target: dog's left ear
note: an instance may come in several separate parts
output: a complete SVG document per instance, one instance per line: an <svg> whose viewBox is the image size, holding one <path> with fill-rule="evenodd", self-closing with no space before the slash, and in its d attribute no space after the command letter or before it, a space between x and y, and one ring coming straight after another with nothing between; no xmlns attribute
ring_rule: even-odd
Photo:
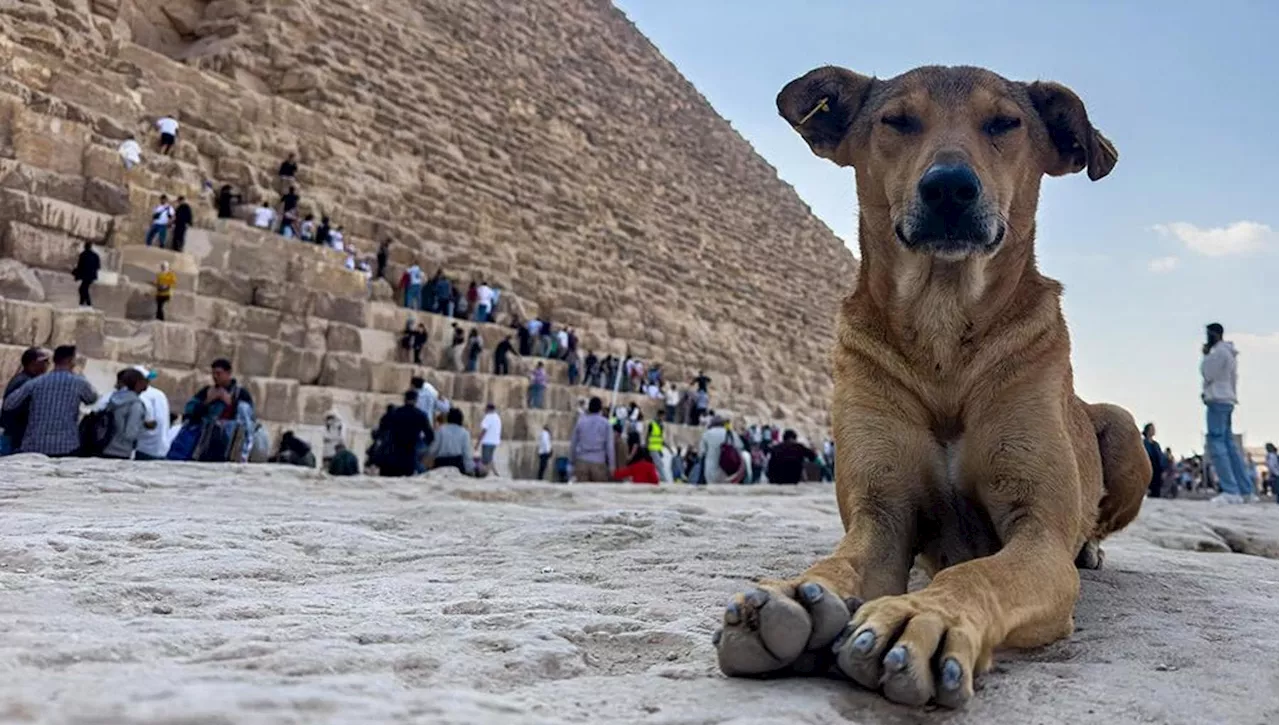
<svg viewBox="0 0 1280 725"><path fill-rule="evenodd" d="M824 66L811 71L787 84L778 94L776 103L779 112L806 141L815 155L828 159L842 166L852 165L849 159L839 158L838 149L848 134L875 80L836 66Z"/></svg>
<svg viewBox="0 0 1280 725"><path fill-rule="evenodd" d="M1083 101L1067 87L1053 82L1035 82L1025 85L1031 101L1046 127L1056 158L1048 166L1046 173L1056 176L1079 172L1086 169L1090 179L1096 181L1108 175L1118 161L1118 152L1113 143L1091 125Z"/></svg>

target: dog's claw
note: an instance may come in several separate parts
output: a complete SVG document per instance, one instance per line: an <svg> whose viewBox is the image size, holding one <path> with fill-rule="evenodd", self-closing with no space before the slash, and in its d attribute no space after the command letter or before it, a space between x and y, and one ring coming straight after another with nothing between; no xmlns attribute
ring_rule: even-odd
<svg viewBox="0 0 1280 725"><path fill-rule="evenodd" d="M963 679L963 671L961 666L955 658L949 657L943 663L941 675L941 685L944 690L952 691L956 690L961 686Z"/></svg>
<svg viewBox="0 0 1280 725"><path fill-rule="evenodd" d="M824 589L818 584L813 582L809 582L799 586L797 591L800 598L807 604L813 604L819 601L824 595Z"/></svg>
<svg viewBox="0 0 1280 725"><path fill-rule="evenodd" d="M874 631L866 630L857 635L853 642L853 649L860 654L867 654L874 648L876 639Z"/></svg>
<svg viewBox="0 0 1280 725"><path fill-rule="evenodd" d="M899 672L906 668L907 664L908 655L905 647L900 645L892 648L884 657L883 662L886 669L891 672Z"/></svg>

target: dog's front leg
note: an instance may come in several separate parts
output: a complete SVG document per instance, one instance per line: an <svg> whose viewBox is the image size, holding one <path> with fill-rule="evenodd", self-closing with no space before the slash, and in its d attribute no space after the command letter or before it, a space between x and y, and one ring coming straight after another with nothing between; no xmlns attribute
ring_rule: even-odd
<svg viewBox="0 0 1280 725"><path fill-rule="evenodd" d="M836 492L846 533L831 555L815 563L797 578L763 581L756 587L733 597L723 615L723 627L714 637L721 671L732 676L823 672L835 661L831 646L860 602L905 591L910 564L915 553L914 530L916 506L936 455L936 445L927 431L870 410L851 410L836 423Z"/></svg>
<svg viewBox="0 0 1280 725"><path fill-rule="evenodd" d="M974 675L990 668L993 649L1001 646L1022 647L1046 644L1071 634L1073 606L1079 591L1079 579L1074 563L1079 494L1068 442L1064 439L1059 447L1025 446L1021 440L981 447L980 461L969 470L986 474L976 489L1004 544L998 553L941 570L926 588L910 594L882 598L866 604L856 612L849 635L836 645L839 669L866 688L881 689L887 698L904 704L921 705L932 699L943 706L960 707L972 696Z"/></svg>

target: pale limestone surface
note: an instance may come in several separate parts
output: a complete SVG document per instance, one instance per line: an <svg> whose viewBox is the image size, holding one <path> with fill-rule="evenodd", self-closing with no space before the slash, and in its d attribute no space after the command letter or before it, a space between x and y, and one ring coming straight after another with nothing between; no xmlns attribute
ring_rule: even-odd
<svg viewBox="0 0 1280 725"><path fill-rule="evenodd" d="M830 550L841 530L830 487L742 487L552 486L496 480L477 482L437 475L417 480L334 479L282 467L66 461L21 456L0 463L0 721L21 723L204 724L310 723L924 723L1020 725L1046 723L1275 723L1277 716L1277 572L1275 559L1215 551L1238 539L1276 550L1276 508L1262 505L1222 509L1185 501L1149 501L1135 525L1109 542L1106 569L1085 573L1074 635L1039 651L1003 654L967 710L958 714L903 709L844 682L824 680L726 680L717 670L710 639L727 597L757 577L791 574Z"/></svg>

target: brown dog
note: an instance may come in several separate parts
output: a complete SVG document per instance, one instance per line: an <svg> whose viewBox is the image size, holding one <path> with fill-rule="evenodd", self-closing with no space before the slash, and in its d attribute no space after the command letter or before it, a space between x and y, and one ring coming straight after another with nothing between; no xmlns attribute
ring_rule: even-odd
<svg viewBox="0 0 1280 725"><path fill-rule="evenodd" d="M1131 522L1140 507L1151 470L1130 414L1114 406L1086 404L1074 395L1068 334L1059 304L1061 286L1037 272L1033 247L1040 178L1087 170L1090 180L1105 177L1117 162L1117 150L1091 125L1081 99L1058 83L1015 83L983 69L924 67L885 81L826 66L789 83L778 96L778 108L816 154L855 171L859 206L860 272L856 289L840 309L834 364L834 425L837 497L846 533L834 552L794 579L765 582L731 601L715 639L721 669L730 676L822 672L832 668L899 703L961 706L973 695L973 676L990 668L994 648L1042 646L1071 634L1081 568L1100 565L1099 540ZM921 590L906 594L909 570L916 559L934 578Z"/></svg>

